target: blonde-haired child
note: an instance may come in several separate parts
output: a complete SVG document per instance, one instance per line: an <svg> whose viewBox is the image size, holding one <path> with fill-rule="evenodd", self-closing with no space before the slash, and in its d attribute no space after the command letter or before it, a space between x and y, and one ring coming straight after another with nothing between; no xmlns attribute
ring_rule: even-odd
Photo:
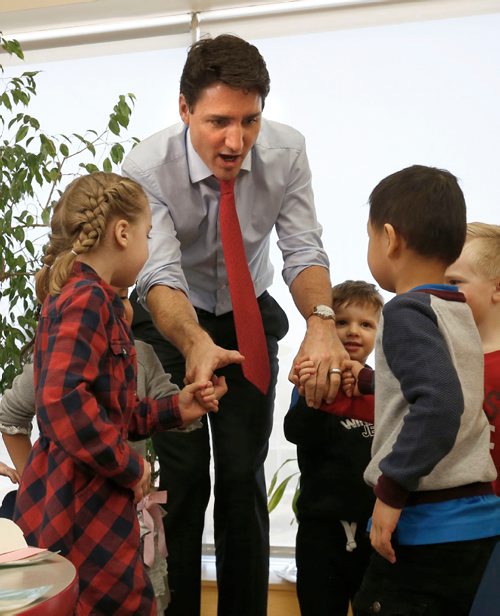
<svg viewBox="0 0 500 616"><path fill-rule="evenodd" d="M474 222L467 225L466 243L460 256L446 271L446 281L459 287L471 309L480 334L484 353L485 386L484 409L491 425L492 454L498 474L500 471L500 226L478 222ZM496 494L500 496L500 482L497 475L495 483Z"/></svg>
<svg viewBox="0 0 500 616"><path fill-rule="evenodd" d="M180 426L218 408L218 397L224 393L225 383L195 382L180 392L157 400L146 398L139 401L136 394L136 353L122 303L112 286L122 288L132 285L148 256L147 237L151 227L151 214L145 194L138 183L115 174L95 173L75 180L67 188L56 207L43 267L36 276L36 292L42 306L34 350L35 403L40 436L34 445L24 472L16 503L15 519L22 529L29 544L61 551L77 568L80 584L77 614L156 614L154 595L141 559L139 529L134 505L148 492L150 485L150 467L130 446L126 440L144 438L152 432Z"/></svg>
<svg viewBox="0 0 500 616"><path fill-rule="evenodd" d="M26 363L22 373L15 378L11 388L6 390L0 400L0 431L6 448L15 467L8 475L14 483L18 483L25 467L31 450L31 436L33 418L35 414L35 401L33 363ZM137 393L140 398L148 397L155 399L178 393L180 389L170 380L170 375L165 372L153 348L143 341L137 340L134 343L137 361ZM158 615L162 615L169 603L170 597L167 574L167 563L159 548L159 539L156 535L154 561L145 563L155 594ZM17 490L13 490L6 495L0 509L0 517L12 518ZM127 289L116 289L123 303L125 320L131 326L133 315L133 309L129 299ZM141 455L146 458L146 440L140 440L130 444ZM199 420L186 427L175 429L186 433L201 427L201 421ZM145 514L139 513L139 520L143 522ZM0 474L7 474L2 472L2 463L0 463ZM138 508L142 506L143 502L137 504Z"/></svg>

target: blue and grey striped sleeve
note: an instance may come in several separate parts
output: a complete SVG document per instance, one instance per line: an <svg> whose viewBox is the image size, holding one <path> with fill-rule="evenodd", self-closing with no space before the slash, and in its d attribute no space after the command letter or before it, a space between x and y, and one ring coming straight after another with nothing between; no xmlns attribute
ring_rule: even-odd
<svg viewBox="0 0 500 616"><path fill-rule="evenodd" d="M439 328L437 317L432 308L431 295L424 293L408 293L393 299L384 309L383 351L391 371L399 383L410 412L404 416L402 427L391 452L380 461L380 469L385 477L409 492L417 489L420 478L429 474L440 460L446 456L454 446L464 408L464 399L460 381L447 345Z"/></svg>

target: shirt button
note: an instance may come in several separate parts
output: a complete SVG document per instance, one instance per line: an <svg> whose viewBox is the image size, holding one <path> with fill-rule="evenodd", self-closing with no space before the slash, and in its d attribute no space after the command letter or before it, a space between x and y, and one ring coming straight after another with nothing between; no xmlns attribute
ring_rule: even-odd
<svg viewBox="0 0 500 616"><path fill-rule="evenodd" d="M380 613L382 608L380 602L376 601L372 603L371 610L374 613Z"/></svg>

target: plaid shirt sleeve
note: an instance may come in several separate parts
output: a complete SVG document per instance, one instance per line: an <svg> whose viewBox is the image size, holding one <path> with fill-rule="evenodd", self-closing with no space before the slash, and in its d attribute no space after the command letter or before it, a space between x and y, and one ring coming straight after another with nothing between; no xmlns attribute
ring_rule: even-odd
<svg viewBox="0 0 500 616"><path fill-rule="evenodd" d="M128 425L128 438L132 440L140 440L148 437L154 433L179 427L183 425L178 404L179 398L178 392L177 392L158 399L145 398L141 400L137 400L137 405Z"/></svg>
<svg viewBox="0 0 500 616"><path fill-rule="evenodd" d="M143 460L127 443L127 429L130 417L127 403L123 404L123 400L130 401L130 394L135 398L135 377L130 384L130 371L128 381L115 377L111 345L114 336L122 336L117 319L113 318L111 305L102 288L97 285L89 285L73 290L73 294L64 296L64 290L53 308L43 311L37 337L36 364L39 369L36 379L36 407L42 434L54 442L75 460L89 467L96 473L110 478L124 487L133 487L143 475Z"/></svg>

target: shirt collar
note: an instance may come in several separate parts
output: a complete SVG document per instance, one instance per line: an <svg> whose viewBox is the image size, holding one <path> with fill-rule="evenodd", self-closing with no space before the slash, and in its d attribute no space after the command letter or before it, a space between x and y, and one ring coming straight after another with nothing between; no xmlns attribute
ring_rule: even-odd
<svg viewBox="0 0 500 616"><path fill-rule="evenodd" d="M125 312L123 303L118 293L103 279L102 279L92 267L80 261L74 261L72 269L72 276L94 280L100 284L109 300L112 302L114 308L122 318Z"/></svg>
<svg viewBox="0 0 500 616"><path fill-rule="evenodd" d="M429 289L439 291L447 291L458 292L458 288L456 285L442 284L426 284L420 285L409 290L412 291L417 291Z"/></svg>
<svg viewBox="0 0 500 616"><path fill-rule="evenodd" d="M192 183L196 183L205 180L213 175L211 171L198 154L193 146L191 141L189 128L186 128L185 138L187 157L190 179ZM242 164L241 169L245 171L251 171L251 151L250 149Z"/></svg>

